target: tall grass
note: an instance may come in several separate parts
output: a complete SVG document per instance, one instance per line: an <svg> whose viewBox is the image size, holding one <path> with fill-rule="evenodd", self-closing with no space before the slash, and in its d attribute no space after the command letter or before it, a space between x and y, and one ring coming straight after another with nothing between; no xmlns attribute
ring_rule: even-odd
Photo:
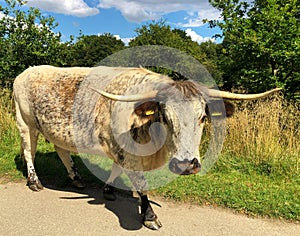
<svg viewBox="0 0 300 236"><path fill-rule="evenodd" d="M299 169L300 153L300 111L292 104L287 103L282 96L278 94L267 98L254 101L241 102L236 104L236 110L235 115L227 120L227 127L228 127L226 139L223 150L223 154L226 156L232 156L244 159L251 162L255 165L258 165L264 163L279 163L283 164L290 163L293 171L297 173Z"/></svg>
<svg viewBox="0 0 300 236"><path fill-rule="evenodd" d="M7 89L0 89L0 143L2 143L9 140L13 141L16 137L18 135L17 132L16 124L14 116L14 108L12 94L11 90Z"/></svg>
<svg viewBox="0 0 300 236"><path fill-rule="evenodd" d="M4 183L12 180L16 180L22 178L22 173L17 170L14 160L17 154L19 156L20 146L20 141L18 133L14 116L14 108L11 90L5 89L0 89L0 183Z"/></svg>

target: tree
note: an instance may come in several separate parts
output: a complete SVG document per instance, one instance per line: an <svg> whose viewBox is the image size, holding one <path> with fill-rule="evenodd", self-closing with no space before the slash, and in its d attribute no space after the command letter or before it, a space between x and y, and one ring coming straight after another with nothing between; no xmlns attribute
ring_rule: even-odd
<svg viewBox="0 0 300 236"><path fill-rule="evenodd" d="M103 59L112 54L116 52L124 49L125 47L124 43L111 34L107 33L102 35L96 36L98 35L90 35L88 36L82 35L78 38L76 43L68 46L67 50L69 50L68 56L68 60L65 61L66 65L73 66L95 66Z"/></svg>
<svg viewBox="0 0 300 236"><path fill-rule="evenodd" d="M35 8L29 8L29 10L21 10L26 1L20 0L5 0L6 6L4 7L0 6L0 12L3 16L0 20L0 85L11 84L12 81L17 75L30 66L44 64L55 64L57 54L60 49L60 34L53 33L53 29L58 25L53 17L47 17L41 14L39 10Z"/></svg>
<svg viewBox="0 0 300 236"><path fill-rule="evenodd" d="M236 87L241 88L250 92L256 92L271 88L278 86L284 88L288 97L300 99L300 21L299 16L300 0L256 0L249 4L248 2L236 0L210 0L211 4L222 12L222 20L209 21L211 27L219 27L223 32L224 40L222 44L221 57L221 61L220 65L224 73L223 78L224 86L228 89Z"/></svg>
<svg viewBox="0 0 300 236"><path fill-rule="evenodd" d="M207 58L205 65L208 70L212 75L215 80L217 85L220 87L222 86L223 81L222 79L223 75L223 71L221 70L219 65L220 61L220 51L222 47L222 45L211 41L201 42L200 47L201 51L204 52Z"/></svg>
<svg viewBox="0 0 300 236"><path fill-rule="evenodd" d="M215 65L213 60L210 60L197 42L192 41L191 37L186 34L186 32L180 29L173 29L163 21L162 20L157 22L153 22L136 29L137 36L129 42L129 46L132 47L150 45L160 45L165 46L176 49L189 55L195 59L203 65L210 73L217 81L220 75L218 69ZM175 56L171 58L166 58L165 61L168 60L172 61L173 64L178 64L177 68L181 68L181 71L191 72L194 74L190 78L194 77L198 74L194 71L192 63L187 61L183 63L180 59L180 55L178 55L178 58ZM160 68L152 68L155 72L165 73L171 76L175 79L182 79L182 77L176 73L171 72ZM148 58L144 55L139 55L140 61L146 60ZM162 55L162 51L158 51L157 55ZM159 65L163 63L156 61L155 64ZM152 63L156 59L152 57L151 59Z"/></svg>
<svg viewBox="0 0 300 236"><path fill-rule="evenodd" d="M187 53L195 58L201 62L204 62L207 56L201 51L198 43L193 41L192 41L191 37L187 36L185 32L179 29L174 29L172 30L170 26L166 25L164 21L159 21L157 22L153 22L149 24L144 25L141 27L136 29L137 36L128 43L130 47L138 46L151 45L161 45L170 47L175 48Z"/></svg>

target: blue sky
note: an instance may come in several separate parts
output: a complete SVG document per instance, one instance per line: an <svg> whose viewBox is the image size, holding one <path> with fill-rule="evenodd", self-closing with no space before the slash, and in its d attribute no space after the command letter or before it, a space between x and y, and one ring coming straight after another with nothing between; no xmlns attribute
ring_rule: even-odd
<svg viewBox="0 0 300 236"><path fill-rule="evenodd" d="M204 18L213 19L219 19L220 13L209 5L208 0L186 0L184 1L174 0L82 0L27 0L27 6L38 7L44 14L54 16L59 25L55 30L61 32L63 41L68 40L70 35L78 36L81 29L84 35L110 33L121 39L125 42L136 36L135 29L142 25L158 19L163 19L173 28L180 28L187 32L187 34L191 36L194 41L202 42L210 39L215 34L220 32L216 29L209 29L208 25L203 25L202 21ZM3 0L0 0L1 4L4 4Z"/></svg>

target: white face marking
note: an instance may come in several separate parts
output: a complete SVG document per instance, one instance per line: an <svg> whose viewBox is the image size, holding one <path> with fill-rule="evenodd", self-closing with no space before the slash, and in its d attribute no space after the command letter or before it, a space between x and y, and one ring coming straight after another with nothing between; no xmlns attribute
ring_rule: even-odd
<svg viewBox="0 0 300 236"><path fill-rule="evenodd" d="M177 115L174 110L169 108L167 116L172 120L174 132L173 137L174 143L176 146L176 153L171 157L174 157L181 161L186 159L191 160L195 158L199 159L199 147L201 139L204 126L204 122L201 122L202 118L205 117L205 104L200 101L195 99L190 103L182 107L189 107L182 111Z"/></svg>

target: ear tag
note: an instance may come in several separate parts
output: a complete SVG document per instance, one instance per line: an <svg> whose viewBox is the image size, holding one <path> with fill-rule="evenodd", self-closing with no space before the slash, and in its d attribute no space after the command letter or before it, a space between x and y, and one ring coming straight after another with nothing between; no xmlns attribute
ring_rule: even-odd
<svg viewBox="0 0 300 236"><path fill-rule="evenodd" d="M153 115L155 113L154 110L147 110L145 113L146 116Z"/></svg>
<svg viewBox="0 0 300 236"><path fill-rule="evenodd" d="M222 116L222 112L213 112L212 115L213 117Z"/></svg>

